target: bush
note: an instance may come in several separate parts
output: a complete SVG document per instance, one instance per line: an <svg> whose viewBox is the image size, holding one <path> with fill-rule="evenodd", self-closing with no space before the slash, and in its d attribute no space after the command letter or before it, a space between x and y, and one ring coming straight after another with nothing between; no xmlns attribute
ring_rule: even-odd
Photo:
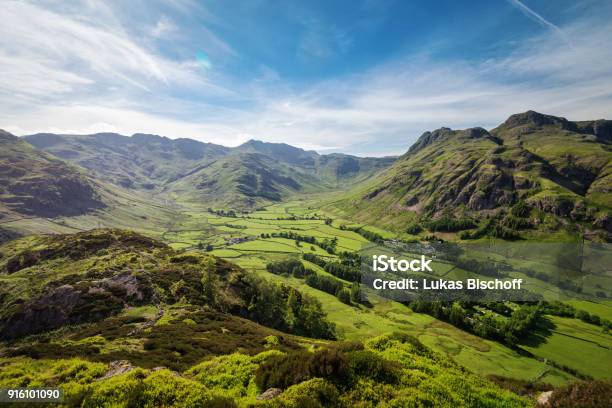
<svg viewBox="0 0 612 408"><path fill-rule="evenodd" d="M344 303L350 305L351 303L351 292L349 289L343 288L336 295L339 300Z"/></svg>
<svg viewBox="0 0 612 408"><path fill-rule="evenodd" d="M265 390L272 387L285 389L292 385L297 384L315 377L328 379L335 382L344 383L349 377L349 365L346 356L340 350L324 348L313 353L306 351L295 352L279 356L273 356L268 359L258 367L255 373L255 382L260 390Z"/></svg>
<svg viewBox="0 0 612 408"><path fill-rule="evenodd" d="M257 367L252 361L251 357L238 353L218 357L202 363L192 368L187 372L196 380L210 389L222 389L233 397L238 397L246 395L248 385Z"/></svg>
<svg viewBox="0 0 612 408"><path fill-rule="evenodd" d="M443 232L454 232L474 228L476 227L476 223L472 219L466 218L462 218L456 219L449 216L443 216L442 218L435 220L430 221L427 225L428 229L432 232L440 231Z"/></svg>
<svg viewBox="0 0 612 408"><path fill-rule="evenodd" d="M349 364L354 375L370 378L378 382L387 383L398 383L401 377L402 371L401 365L399 363L384 359L380 355L368 350L361 350L357 351L354 351L348 354Z"/></svg>
<svg viewBox="0 0 612 408"><path fill-rule="evenodd" d="M412 223L408 225L406 231L408 234L415 235L419 233L423 230L419 223Z"/></svg>
<svg viewBox="0 0 612 408"><path fill-rule="evenodd" d="M315 378L291 387L284 392L281 397L284 403L282 406L306 408L330 407L338 405L339 393L334 385L320 378Z"/></svg>
<svg viewBox="0 0 612 408"><path fill-rule="evenodd" d="M530 212L530 208L525 201L521 200L520 200L511 208L511 212L512 216L516 217L523 218L528 216Z"/></svg>
<svg viewBox="0 0 612 408"><path fill-rule="evenodd" d="M127 374L115 376L108 380L93 384L83 402L82 407L110 407L123 406L154 407L168 406L177 407L196 407L200 406L213 407L236 407L235 403L231 399L212 394L202 385L194 381L178 377L168 370L160 370L147 376L146 372L140 369L136 369Z"/></svg>
<svg viewBox="0 0 612 408"><path fill-rule="evenodd" d="M570 407L581 407L585 408L612 407L612 381L607 380L605 381L593 381L572 383L554 391L549 401L550 406L561 408Z"/></svg>

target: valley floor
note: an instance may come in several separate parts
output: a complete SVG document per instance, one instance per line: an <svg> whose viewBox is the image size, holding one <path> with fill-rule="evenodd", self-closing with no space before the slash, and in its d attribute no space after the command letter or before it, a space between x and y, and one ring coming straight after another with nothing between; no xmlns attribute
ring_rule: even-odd
<svg viewBox="0 0 612 408"><path fill-rule="evenodd" d="M480 338L425 314L415 313L404 305L384 299L373 293L367 293L372 307L348 305L341 302L334 296L308 286L300 279L272 274L265 269L267 263L292 257L298 258L305 253L334 258L319 246L271 235L288 232L316 237L319 241L336 239L338 251L356 252L369 243L362 235L340 226L355 227L359 226L387 238L396 238L397 234L377 227L364 225L339 217L339 213L322 210L320 206L321 198L299 197L293 201L269 206L247 214L231 214L192 203L176 202L170 199L147 200L137 197L117 197L118 206L92 215L53 220L32 218L3 222L3 226L33 233L47 232L66 233L100 227L115 227L128 228L163 241L176 249L206 251L237 264L247 270L271 280L282 281L318 299L331 321L335 323L341 339L360 340L396 331L406 332L416 337L428 346L449 356L455 361L482 375L495 375L526 380L537 380L557 385L562 384L574 379L573 372L558 367L565 366L594 378L606 378L610 376L609 368L612 364L612 335L601 332L601 328L573 319L556 317L552 319L555 329L552 335L536 346L524 346L531 356L493 341ZM609 320L612 315L612 302L603 300L582 300L578 298L572 301L575 307L591 311ZM306 266L321 274L328 274L317 265L305 262ZM580 350L580 357L575 354L575 350Z"/></svg>

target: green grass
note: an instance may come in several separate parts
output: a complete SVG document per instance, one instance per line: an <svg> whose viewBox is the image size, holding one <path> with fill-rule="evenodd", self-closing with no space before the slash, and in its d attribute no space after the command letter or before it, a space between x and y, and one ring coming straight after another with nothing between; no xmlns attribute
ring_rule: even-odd
<svg viewBox="0 0 612 408"><path fill-rule="evenodd" d="M583 322L579 320L552 316L547 317L553 323L552 334L544 339L543 343L536 346L521 346L539 357L548 359L558 364L571 367L580 373L592 376L596 378L609 378L612 361L612 335L602 332L601 328Z"/></svg>

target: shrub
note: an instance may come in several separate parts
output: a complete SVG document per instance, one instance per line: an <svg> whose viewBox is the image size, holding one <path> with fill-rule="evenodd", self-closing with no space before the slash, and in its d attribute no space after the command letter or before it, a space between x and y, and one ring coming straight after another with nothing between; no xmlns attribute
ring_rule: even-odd
<svg viewBox="0 0 612 408"><path fill-rule="evenodd" d="M368 350L359 350L348 353L349 364L354 375L370 378L378 382L387 383L395 383L399 382L402 373L402 369L399 363L384 359L380 355Z"/></svg>
<svg viewBox="0 0 612 408"><path fill-rule="evenodd" d="M349 289L343 288L336 295L339 300L344 303L350 305L351 303L351 292Z"/></svg>
<svg viewBox="0 0 612 408"><path fill-rule="evenodd" d="M511 208L511 212L512 216L517 217L523 218L528 216L530 211L530 208L525 201L521 200L520 200Z"/></svg>
<svg viewBox="0 0 612 408"><path fill-rule="evenodd" d="M272 387L284 389L290 386L316 377L325 378L342 383L349 378L349 365L345 355L340 350L324 348L315 352L301 351L279 356L273 356L268 359L258 367L255 373L255 382L260 390L265 390Z"/></svg>
<svg viewBox="0 0 612 408"><path fill-rule="evenodd" d="M421 232L423 229L419 223L418 223L415 222L408 225L406 231L408 234L415 235Z"/></svg>
<svg viewBox="0 0 612 408"><path fill-rule="evenodd" d="M587 381L572 383L565 386L554 391L549 401L550 406L562 408L568 407L582 407L586 408L607 407L612 407L612 381L607 380L603 381Z"/></svg>
<svg viewBox="0 0 612 408"><path fill-rule="evenodd" d="M454 232L469 229L477 227L475 223L472 219L466 218L462 218L456 219L449 216L444 216L438 219L430 221L427 225L428 229L433 232L439 231L444 232Z"/></svg>
<svg viewBox="0 0 612 408"><path fill-rule="evenodd" d="M157 371L147 376L147 372L137 369L123 375L119 375L98 383L93 383L83 402L82 407L120 407L124 406L155 407L169 406L176 407L196 407L201 406L222 408L227 407L236 407L235 403L229 398L214 395L202 385L194 381L179 377L168 370Z"/></svg>
<svg viewBox="0 0 612 408"><path fill-rule="evenodd" d="M323 379L319 378L315 378L297 385L292 386L283 393L281 397L286 404L282 405L287 407L304 408L327 407L338 406L339 392L334 385Z"/></svg>
<svg viewBox="0 0 612 408"><path fill-rule="evenodd" d="M237 397L246 395L248 385L253 376L255 370L257 366L248 355L237 353L218 357L202 363L192 368L187 372L196 380L210 389L222 389L232 396Z"/></svg>

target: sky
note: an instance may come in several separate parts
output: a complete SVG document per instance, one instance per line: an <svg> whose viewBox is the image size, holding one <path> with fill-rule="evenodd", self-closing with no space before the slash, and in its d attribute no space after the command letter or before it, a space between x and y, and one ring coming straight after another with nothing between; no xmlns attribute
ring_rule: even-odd
<svg viewBox="0 0 612 408"><path fill-rule="evenodd" d="M234 147L250 139L285 143L325 153L342 152L365 156L402 154L425 131L440 128L495 127L512 114L531 109L576 120L612 118L612 2L608 0L410 0L324 0L294 1L235 0L25 1L2 0L0 14L0 127L19 136L40 132L85 134L103 132L159 134L173 138L185 137Z"/></svg>

